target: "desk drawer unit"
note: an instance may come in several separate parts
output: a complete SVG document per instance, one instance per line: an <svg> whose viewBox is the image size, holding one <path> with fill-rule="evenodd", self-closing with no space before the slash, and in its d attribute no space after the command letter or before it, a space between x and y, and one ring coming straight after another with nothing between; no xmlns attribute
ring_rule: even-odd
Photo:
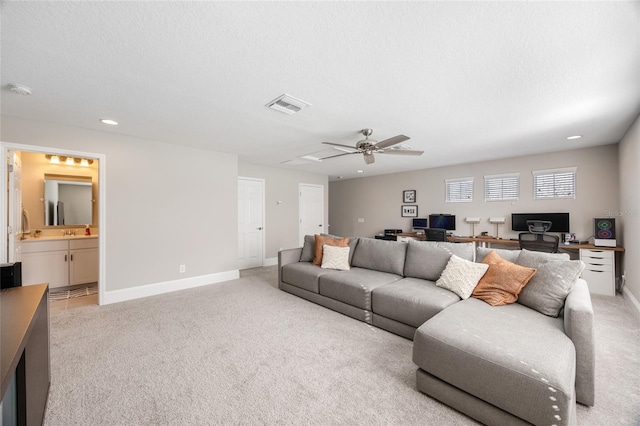
<svg viewBox="0 0 640 426"><path fill-rule="evenodd" d="M580 258L585 264L585 268L582 273L582 277L587 283L591 294L599 294L611 296L615 296L615 262L614 251L610 250L584 249L580 249Z"/></svg>

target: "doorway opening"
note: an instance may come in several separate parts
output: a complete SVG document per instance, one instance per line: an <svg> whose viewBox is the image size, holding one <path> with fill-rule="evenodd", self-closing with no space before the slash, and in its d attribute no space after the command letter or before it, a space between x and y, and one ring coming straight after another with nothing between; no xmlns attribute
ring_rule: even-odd
<svg viewBox="0 0 640 426"><path fill-rule="evenodd" d="M105 204L106 160L104 154L65 150L48 147L0 142L1 151L6 160L0 164L0 172L9 178L0 181L0 189L6 196L0 198L0 210L6 211L3 232L6 243L0 244L0 258L4 262L22 262L23 285L48 282L51 296L65 301L64 309L83 303L100 304L105 290L105 240L103 236L106 213Z"/></svg>

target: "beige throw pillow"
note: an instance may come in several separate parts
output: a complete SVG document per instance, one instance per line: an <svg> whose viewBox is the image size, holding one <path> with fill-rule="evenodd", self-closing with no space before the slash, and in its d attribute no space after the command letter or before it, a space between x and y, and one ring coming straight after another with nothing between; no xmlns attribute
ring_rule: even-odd
<svg viewBox="0 0 640 426"><path fill-rule="evenodd" d="M350 249L350 247L341 247L333 246L325 244L323 247L323 254L321 268L329 269L344 270L350 270L350 266L348 261Z"/></svg>
<svg viewBox="0 0 640 426"><path fill-rule="evenodd" d="M439 287L444 288L457 294L461 299L465 299L469 298L478 283L489 267L489 265L482 263L475 263L461 258L453 254L441 276L435 284Z"/></svg>

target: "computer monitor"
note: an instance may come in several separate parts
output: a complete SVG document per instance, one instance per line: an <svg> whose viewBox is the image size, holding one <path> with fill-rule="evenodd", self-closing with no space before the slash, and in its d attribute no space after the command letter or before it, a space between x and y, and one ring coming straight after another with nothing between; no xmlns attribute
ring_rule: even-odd
<svg viewBox="0 0 640 426"><path fill-rule="evenodd" d="M512 231L529 232L529 227L526 221L547 221L551 222L551 226L546 232L565 233L570 232L569 219L569 213L512 213Z"/></svg>
<svg viewBox="0 0 640 426"><path fill-rule="evenodd" d="M413 218L412 222L412 226L413 230L424 230L428 228L428 219L426 218Z"/></svg>
<svg viewBox="0 0 640 426"><path fill-rule="evenodd" d="M430 228L439 228L452 231L456 229L456 219L455 215L449 214L429 214L429 220Z"/></svg>

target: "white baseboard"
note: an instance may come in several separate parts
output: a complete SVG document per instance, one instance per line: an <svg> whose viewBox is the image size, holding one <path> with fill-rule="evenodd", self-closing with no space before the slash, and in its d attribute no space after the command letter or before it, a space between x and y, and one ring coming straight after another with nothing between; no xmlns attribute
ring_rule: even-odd
<svg viewBox="0 0 640 426"><path fill-rule="evenodd" d="M624 298L634 311L635 310L636 317L640 318L640 303L630 291L625 287L624 287L622 291Z"/></svg>
<svg viewBox="0 0 640 426"><path fill-rule="evenodd" d="M105 291L101 300L103 305L122 302L146 297L168 293L175 291L198 287L233 280L239 278L239 269L229 271L205 275L170 281L155 283L123 289L110 291Z"/></svg>
<svg viewBox="0 0 640 426"><path fill-rule="evenodd" d="M278 263L278 258L276 257L272 257L274 258L265 258L263 262L263 266L270 266L277 265Z"/></svg>

